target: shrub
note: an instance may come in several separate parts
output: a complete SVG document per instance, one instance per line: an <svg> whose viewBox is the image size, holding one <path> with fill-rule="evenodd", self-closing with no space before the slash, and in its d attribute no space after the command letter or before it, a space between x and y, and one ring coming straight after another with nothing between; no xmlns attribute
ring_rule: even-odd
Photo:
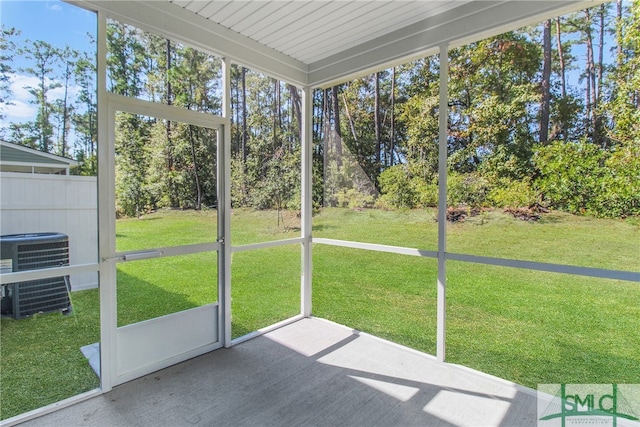
<svg viewBox="0 0 640 427"><path fill-rule="evenodd" d="M605 164L605 175L601 186L601 190L596 196L594 206L590 206L590 211L598 216L604 217L621 218L640 215L640 144L619 148L611 153Z"/></svg>
<svg viewBox="0 0 640 427"><path fill-rule="evenodd" d="M411 181L411 185L415 195L415 204L419 207L425 208L430 207L437 207L438 203L438 184L433 182L428 182L423 179L415 176Z"/></svg>
<svg viewBox="0 0 640 427"><path fill-rule="evenodd" d="M395 208L406 208L410 209L415 207L416 194L412 185L408 170L405 165L395 165L384 170L377 179L379 183L382 195L380 198L380 204Z"/></svg>
<svg viewBox="0 0 640 427"><path fill-rule="evenodd" d="M555 142L547 146L539 147L535 155L535 161L541 173L538 184L545 198L556 208L576 214L582 214L586 212L598 190L598 186L602 179L604 158L598 146L583 141L576 143Z"/></svg>
<svg viewBox="0 0 640 427"><path fill-rule="evenodd" d="M336 194L337 203L339 207L347 207L352 209L361 208L370 208L374 206L374 197L371 195L367 195L360 192L353 188L346 190L342 190Z"/></svg>
<svg viewBox="0 0 640 427"><path fill-rule="evenodd" d="M450 173L447 180L447 202L448 206L454 206L467 205L471 207L483 207L487 202L488 184L486 180L477 173L468 173L464 174Z"/></svg>
<svg viewBox="0 0 640 427"><path fill-rule="evenodd" d="M534 158L541 173L537 183L545 198L551 202L554 207L576 214L590 214L600 217L618 218L640 214L640 149L636 143L611 149L604 149L592 143L582 141L577 143L568 143L556 142L548 146L539 147Z"/></svg>
<svg viewBox="0 0 640 427"><path fill-rule="evenodd" d="M537 194L531 183L528 179L518 181L507 179L500 179L494 187L488 192L487 199L489 203L496 207L507 207L511 208L526 207L533 205L537 200Z"/></svg>

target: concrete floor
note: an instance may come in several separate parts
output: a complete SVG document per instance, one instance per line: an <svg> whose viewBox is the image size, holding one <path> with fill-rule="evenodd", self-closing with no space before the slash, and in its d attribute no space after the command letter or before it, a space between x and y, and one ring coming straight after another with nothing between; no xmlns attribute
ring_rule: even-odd
<svg viewBox="0 0 640 427"><path fill-rule="evenodd" d="M27 422L24 426L295 426L535 426L537 422L535 391L459 366L439 363L432 357L321 319L312 318L302 320L228 349L218 350L122 385L105 394Z"/></svg>

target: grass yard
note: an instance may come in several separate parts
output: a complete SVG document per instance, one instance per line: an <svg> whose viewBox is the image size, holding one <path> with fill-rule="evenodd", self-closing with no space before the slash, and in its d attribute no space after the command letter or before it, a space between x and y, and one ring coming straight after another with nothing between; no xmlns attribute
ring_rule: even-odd
<svg viewBox="0 0 640 427"><path fill-rule="evenodd" d="M56 312L35 315L31 317L17 320L1 317L0 344L0 418L5 419L99 387L99 380L80 351L80 347L97 342L100 338L98 289L72 292L73 313L66 315Z"/></svg>
<svg viewBox="0 0 640 427"><path fill-rule="evenodd" d="M448 262L447 360L481 370L534 388L540 383L640 383L640 284L455 262ZM315 244L313 264L313 314L433 354L436 346L436 260L430 259ZM0 365L0 417L4 419L97 387L98 381L78 348L99 341L98 290L73 292L73 313L68 316L52 313L19 320L2 318ZM521 222L495 211L448 227L448 251L640 271L640 225L637 220L602 220L552 213L537 223ZM118 268L118 325L123 325L216 301L216 252L121 263ZM300 247L296 244L232 254L232 331L234 338L300 313ZM436 250L437 226L432 211L393 212L372 210L326 209L314 218L314 236ZM216 241L216 211L162 211L137 219L122 219L117 221L117 248L121 251ZM239 245L299 236L299 218L293 213L260 212L240 209L232 212L233 245Z"/></svg>

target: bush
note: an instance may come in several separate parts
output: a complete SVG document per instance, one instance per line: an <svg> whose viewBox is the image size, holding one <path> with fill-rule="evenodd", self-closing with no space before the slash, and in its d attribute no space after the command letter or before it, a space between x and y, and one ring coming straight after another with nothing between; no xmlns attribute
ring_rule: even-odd
<svg viewBox="0 0 640 427"><path fill-rule="evenodd" d="M495 207L510 208L528 207L537 202L537 193L528 179L520 181L516 181L508 179L500 179L494 187L489 192L487 196L488 202Z"/></svg>
<svg viewBox="0 0 640 427"><path fill-rule="evenodd" d="M602 179L601 192L597 194L594 205L589 208L594 214L603 217L621 218L640 215L640 144L619 148L611 153L605 164L606 175Z"/></svg>
<svg viewBox="0 0 640 427"><path fill-rule="evenodd" d="M379 183L382 195L379 202L379 206L386 206L394 208L406 208L410 209L416 207L416 194L412 185L408 170L405 165L395 165L384 170L377 179Z"/></svg>
<svg viewBox="0 0 640 427"><path fill-rule="evenodd" d="M342 190L338 193L336 195L337 202L339 207L347 207L352 209L361 208L370 208L374 206L374 197L371 195L367 195L357 191L357 190L352 188L347 190Z"/></svg>
<svg viewBox="0 0 640 427"><path fill-rule="evenodd" d="M478 174L474 173L459 174L457 173L449 173L447 181L447 202L448 206L455 206L466 205L472 207L482 207L486 205L487 201L487 194L489 190L487 180Z"/></svg>
<svg viewBox="0 0 640 427"><path fill-rule="evenodd" d="M600 187L604 174L604 158L602 150L596 145L583 141L576 143L555 142L547 146L539 147L535 155L535 161L540 171L541 175L537 182L545 198L556 208L576 214L584 214L592 206L595 195L601 191Z"/></svg>
<svg viewBox="0 0 640 427"><path fill-rule="evenodd" d="M415 194L415 200L416 206L424 208L433 207L437 207L438 203L438 185L434 182L428 182L418 177L414 177L411 181L411 185Z"/></svg>
<svg viewBox="0 0 640 427"><path fill-rule="evenodd" d="M550 145L538 148L535 159L541 175L536 182L545 197L555 207L576 214L589 214L599 217L619 218L629 216L640 215L640 151L639 144L632 144L611 149L604 149L592 143L584 141L576 143L568 143L556 142Z"/></svg>

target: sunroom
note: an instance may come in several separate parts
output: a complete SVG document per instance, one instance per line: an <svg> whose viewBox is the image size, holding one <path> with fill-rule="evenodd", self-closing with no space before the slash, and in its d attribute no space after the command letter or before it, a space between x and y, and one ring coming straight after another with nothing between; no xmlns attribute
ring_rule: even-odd
<svg viewBox="0 0 640 427"><path fill-rule="evenodd" d="M97 238L98 260L24 271L7 267L3 245L2 286L61 277L88 277L96 277L99 285L91 297L70 291L71 314L49 323L73 319L77 328L91 330L91 340L72 350L85 359L91 380L80 378L76 395L3 420L3 425L153 425L224 424L319 425L535 425L555 401L553 387L541 410L531 382L576 383L590 377L561 372L568 365L553 362L568 355L583 362L577 370L597 370L588 356L589 336L565 343L549 336L549 347L530 352L509 351L511 347L537 346L564 323L584 322L613 334L613 328L600 317L615 317L625 335L636 326L638 305L617 313L620 306L638 301L638 226L632 223L624 242L593 241L586 226L576 226L582 247L565 247L551 219L537 231L548 251L521 254L521 245L534 244L496 221L476 245L468 245L466 232L448 219L447 187L450 123L455 105L450 100L449 54L452 50L515 29L604 3L600 1L367 1L160 0L154 1L71 1L67 4L96 14L97 142L97 218L89 240ZM332 87L425 58L434 62L437 92L429 110L436 133L432 150L437 168L434 209L390 211L350 205L349 195L377 198L379 187L342 141L340 126L329 111L322 125L315 121ZM130 69L145 46L157 50L155 67L171 68L172 84L117 74ZM515 373L502 374L503 365L492 361L541 356L551 355L543 364L558 375L528 377L525 388ZM263 120L246 117L245 87L273 85L273 97L254 98L266 113ZM20 325L50 317L38 314L3 324L3 357L12 350L5 333L19 334ZM626 372L637 370L636 360L615 347L608 356ZM220 103L198 99L196 81L209 79ZM267 128L281 145L258 146L248 133ZM186 75L196 61L215 63L216 74ZM584 307L562 306L563 293L584 293ZM535 331L549 311L535 309L544 305L568 312ZM377 146L377 163L402 164L403 154L388 155ZM625 378L594 376L594 382L639 382L637 372ZM491 293L493 307L476 309L473 301ZM265 210L242 208L243 196L264 204ZM610 259L590 255L598 245L610 247ZM170 51L177 48L191 49L179 65ZM288 103L288 114L270 114L272 106ZM48 231L63 232L74 224L51 224ZM82 323L83 310L96 311L90 323ZM136 84L172 94L137 91ZM259 181L252 180L253 169L267 171ZM624 338L631 347L640 341L638 334ZM501 311L523 311L522 315L501 317ZM46 231L27 224L22 233ZM628 415L639 408L637 402L625 409ZM565 255L566 250L582 253L581 258ZM481 310L494 310L491 317L478 315ZM487 215L473 226L494 220ZM196 180L185 185L186 173ZM180 198L189 191L194 200Z"/></svg>

